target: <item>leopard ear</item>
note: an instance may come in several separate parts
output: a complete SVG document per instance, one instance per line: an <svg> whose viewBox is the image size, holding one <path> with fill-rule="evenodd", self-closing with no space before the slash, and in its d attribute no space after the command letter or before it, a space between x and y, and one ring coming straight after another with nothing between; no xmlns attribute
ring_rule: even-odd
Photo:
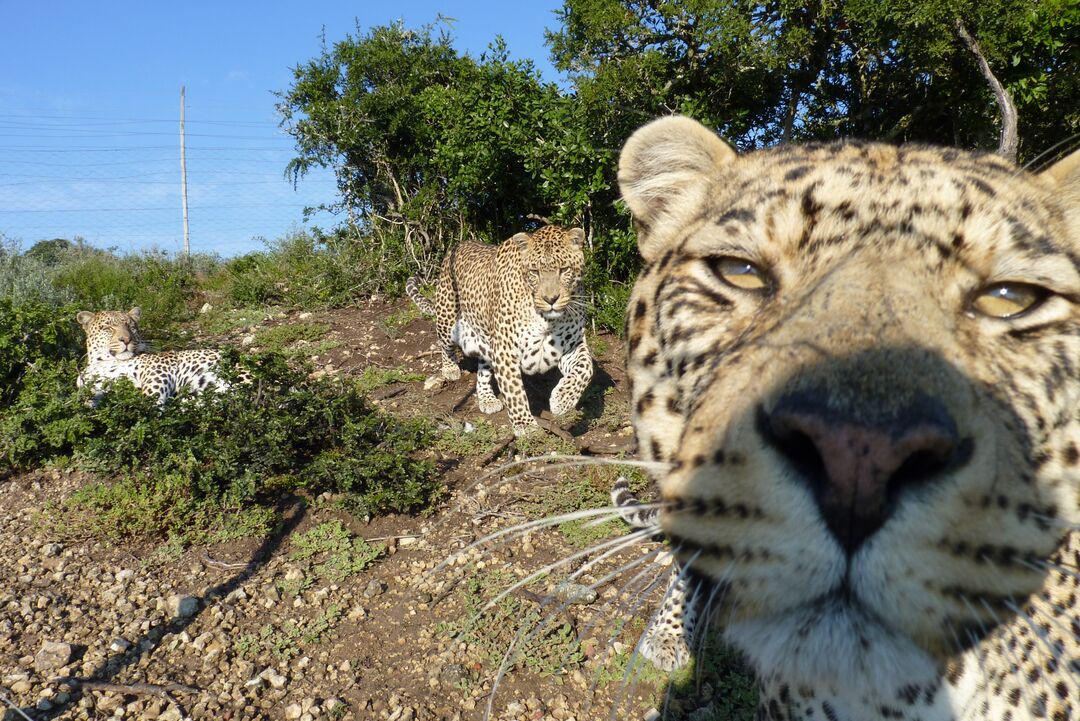
<svg viewBox="0 0 1080 721"><path fill-rule="evenodd" d="M1040 173L1039 177L1048 180L1054 187L1054 194L1059 198L1065 213L1068 232L1075 246L1080 246L1080 149L1067 156Z"/></svg>
<svg viewBox="0 0 1080 721"><path fill-rule="evenodd" d="M138 306L134 306L128 312L129 318L137 323L141 317L141 308Z"/></svg>
<svg viewBox="0 0 1080 721"><path fill-rule="evenodd" d="M579 227L575 227L568 230L568 237L573 244L579 247L583 245L586 237L584 230Z"/></svg>
<svg viewBox="0 0 1080 721"><path fill-rule="evenodd" d="M88 311L81 311L76 314L76 319L79 324L84 327L93 321L95 313Z"/></svg>
<svg viewBox="0 0 1080 721"><path fill-rule="evenodd" d="M524 252L527 248L530 236L527 232L520 232L511 237L511 239L517 246L520 251Z"/></svg>
<svg viewBox="0 0 1080 721"><path fill-rule="evenodd" d="M622 196L634 216L640 252L647 262L656 257L690 215L700 208L706 197L711 183L736 157L736 153L712 131L696 121L685 117L673 116L658 119L639 129L627 141L620 156L618 176Z"/></svg>

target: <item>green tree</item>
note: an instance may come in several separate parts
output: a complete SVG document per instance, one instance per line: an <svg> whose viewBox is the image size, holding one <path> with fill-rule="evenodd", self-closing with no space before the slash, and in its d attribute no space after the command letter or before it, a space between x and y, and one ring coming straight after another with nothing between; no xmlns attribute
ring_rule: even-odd
<svg viewBox="0 0 1080 721"><path fill-rule="evenodd" d="M315 165L334 169L341 195L332 208L346 212L358 238L376 248L381 265L431 271L448 245L472 234L499 240L527 226L531 215L569 222L583 221L589 212L591 193L607 189L597 169L604 161L593 151L573 99L541 80L532 63L509 60L504 42L496 39L489 52L476 59L456 52L444 28L427 27L413 31L399 24L375 28L325 48L318 58L295 69L293 87L279 95L284 128L296 139L298 154L287 170L297 179Z"/></svg>
<svg viewBox="0 0 1080 721"><path fill-rule="evenodd" d="M559 14L562 28L548 35L556 65L573 76L580 101L589 105L596 120L595 137L603 143L617 143L646 117L682 111L705 121L739 146L750 147L782 141L852 136L899 141L916 140L992 149L997 145L999 109L974 57L958 36L955 22L960 19L980 45L991 69L1015 98L1020 118L1021 156L1029 158L1080 129L1080 0L845 0L745 2L708 0L566 0Z"/></svg>

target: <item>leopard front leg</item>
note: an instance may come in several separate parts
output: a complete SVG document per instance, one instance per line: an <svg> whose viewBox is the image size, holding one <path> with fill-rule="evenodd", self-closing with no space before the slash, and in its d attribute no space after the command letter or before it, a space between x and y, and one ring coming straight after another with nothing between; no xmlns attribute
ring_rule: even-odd
<svg viewBox="0 0 1080 721"><path fill-rule="evenodd" d="M504 408L504 402L496 397L492 383L493 374L491 364L486 358L480 357L478 360L476 386L477 402L482 413L489 414L496 413Z"/></svg>
<svg viewBox="0 0 1080 721"><path fill-rule="evenodd" d="M666 672L672 671L682 667L689 663L691 657L690 644L692 640L696 621L696 609L689 585L679 571L676 566L672 570L672 578L661 607L654 616L639 643L640 653L656 667Z"/></svg>
<svg viewBox="0 0 1080 721"><path fill-rule="evenodd" d="M511 350L494 351L491 361L495 378L499 386L515 435L520 436L540 427L531 413L520 370L521 359Z"/></svg>
<svg viewBox="0 0 1080 721"><path fill-rule="evenodd" d="M571 411L576 407L594 372L593 360L583 337L576 347L570 352L563 355L558 363L563 376L552 391L549 401L549 405L553 414L562 415Z"/></svg>

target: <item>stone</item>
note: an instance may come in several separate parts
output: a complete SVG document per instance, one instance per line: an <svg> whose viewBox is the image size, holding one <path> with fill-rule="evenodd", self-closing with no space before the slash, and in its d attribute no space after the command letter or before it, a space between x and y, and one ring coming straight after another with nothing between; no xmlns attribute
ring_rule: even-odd
<svg viewBox="0 0 1080 721"><path fill-rule="evenodd" d="M372 579L364 589L363 594L366 598L372 598L380 595L386 591L387 585L378 579Z"/></svg>
<svg viewBox="0 0 1080 721"><path fill-rule="evenodd" d="M75 655L75 648L70 644L59 642L45 641L34 658L34 668L43 673L57 670L71 663Z"/></svg>
<svg viewBox="0 0 1080 721"><path fill-rule="evenodd" d="M185 618L193 616L198 611L199 605L198 599L190 595L174 594L167 599L167 608L171 616L178 618Z"/></svg>
<svg viewBox="0 0 1080 721"><path fill-rule="evenodd" d="M285 718L292 720L299 719L303 712L300 704L294 703L285 707L283 713Z"/></svg>
<svg viewBox="0 0 1080 721"><path fill-rule="evenodd" d="M47 543L41 546L41 551L42 555L47 558L59 556L63 549L63 545L59 543Z"/></svg>

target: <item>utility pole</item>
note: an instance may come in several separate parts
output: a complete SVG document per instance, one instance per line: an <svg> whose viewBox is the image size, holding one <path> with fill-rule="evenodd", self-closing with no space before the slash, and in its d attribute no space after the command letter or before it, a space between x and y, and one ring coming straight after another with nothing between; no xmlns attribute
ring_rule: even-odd
<svg viewBox="0 0 1080 721"><path fill-rule="evenodd" d="M188 214L185 133L185 87L181 85L180 94L180 151L182 203L183 235L183 250L185 258L190 256L190 248Z"/></svg>

